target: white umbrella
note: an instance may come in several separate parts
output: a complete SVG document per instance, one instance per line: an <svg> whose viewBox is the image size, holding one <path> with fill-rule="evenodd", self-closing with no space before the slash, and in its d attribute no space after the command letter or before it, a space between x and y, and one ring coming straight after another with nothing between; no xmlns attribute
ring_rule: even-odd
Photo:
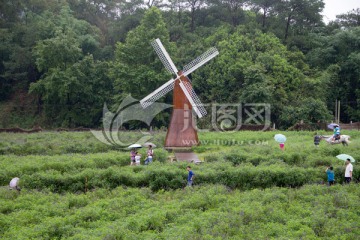
<svg viewBox="0 0 360 240"><path fill-rule="evenodd" d="M339 125L335 123L331 123L327 125L328 128L332 130L337 126Z"/></svg>
<svg viewBox="0 0 360 240"><path fill-rule="evenodd" d="M145 147L149 147L151 144L152 148L154 148L156 147L156 145L150 142L147 142L142 145Z"/></svg>
<svg viewBox="0 0 360 240"><path fill-rule="evenodd" d="M286 136L282 134L276 134L274 137L275 141L276 141L280 143L285 143L286 139Z"/></svg>
<svg viewBox="0 0 360 240"><path fill-rule="evenodd" d="M130 149L133 148L141 148L143 147L139 144L133 144L127 147Z"/></svg>
<svg viewBox="0 0 360 240"><path fill-rule="evenodd" d="M342 154L335 156L340 160L346 161L348 158L351 162L355 162L355 159L351 156L347 154Z"/></svg>

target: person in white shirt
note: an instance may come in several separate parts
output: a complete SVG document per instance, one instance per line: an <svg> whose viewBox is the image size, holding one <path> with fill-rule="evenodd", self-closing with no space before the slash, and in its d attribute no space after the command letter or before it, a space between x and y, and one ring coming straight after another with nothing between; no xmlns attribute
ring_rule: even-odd
<svg viewBox="0 0 360 240"><path fill-rule="evenodd" d="M346 162L345 177L345 183L349 184L351 182L352 178L353 170L353 166L350 161L350 159L347 159Z"/></svg>
<svg viewBox="0 0 360 240"><path fill-rule="evenodd" d="M153 161L153 157L154 151L153 153L152 145L149 145L149 147L147 151L147 157L145 161L145 165L146 165L152 162Z"/></svg>
<svg viewBox="0 0 360 240"><path fill-rule="evenodd" d="M141 156L142 155L137 152L136 153L135 158L135 165L140 165Z"/></svg>
<svg viewBox="0 0 360 240"><path fill-rule="evenodd" d="M21 190L19 186L18 187L19 181L20 179L17 177L16 177L12 179L9 184L9 188L12 190L17 190L19 193Z"/></svg>

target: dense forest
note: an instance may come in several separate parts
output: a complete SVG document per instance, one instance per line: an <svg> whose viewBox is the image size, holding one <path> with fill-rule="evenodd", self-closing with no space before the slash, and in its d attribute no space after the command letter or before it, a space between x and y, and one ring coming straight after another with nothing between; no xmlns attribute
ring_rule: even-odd
<svg viewBox="0 0 360 240"><path fill-rule="evenodd" d="M360 8L337 16L336 20L325 25L321 14L325 3L321 0L136 0L132 1L122 0L0 0L0 127L29 127L40 126L44 128L69 127L101 127L104 102L113 112L128 94L137 99L144 97L172 77L166 71L150 44L153 39L160 38L177 66L181 67L213 45L221 52L216 58L192 74L193 85L203 103L271 103L271 122L286 129L301 120L307 123L332 121L336 99L341 101L341 122L360 121ZM156 127L166 126L169 119L168 112L156 117L152 124ZM160 101L170 103L172 97L170 93ZM142 127L135 123L132 127Z"/></svg>

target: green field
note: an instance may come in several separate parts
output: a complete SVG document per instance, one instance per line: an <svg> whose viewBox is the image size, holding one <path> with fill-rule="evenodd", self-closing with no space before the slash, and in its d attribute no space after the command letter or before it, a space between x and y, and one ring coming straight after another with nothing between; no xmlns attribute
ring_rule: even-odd
<svg viewBox="0 0 360 240"><path fill-rule="evenodd" d="M278 144L273 140L274 132L199 133L202 145L193 149L205 163L192 166L196 175L195 186L191 189L186 188L186 162L171 163L167 161L170 154L161 148L165 136L164 132L155 133L151 141L157 144L154 163L148 166L130 166L129 154L126 150L104 144L96 140L91 133L47 132L32 134L20 134L0 133L0 195L0 239L356 239L360 234L360 195L358 162L354 163L354 182L349 185L343 185L344 162L337 160L335 156L342 153L351 154L356 160L360 159L360 131L342 131L351 136L351 144L346 147L339 145L332 146L322 141L319 148L313 146L313 132L284 132L288 138L284 151L280 150ZM330 164L335 167L336 186L327 187L325 169ZM7 186L12 177L20 177L21 194L8 190ZM140 133L124 132L122 138L131 140L137 138ZM145 149L140 149L141 154L145 155Z"/></svg>

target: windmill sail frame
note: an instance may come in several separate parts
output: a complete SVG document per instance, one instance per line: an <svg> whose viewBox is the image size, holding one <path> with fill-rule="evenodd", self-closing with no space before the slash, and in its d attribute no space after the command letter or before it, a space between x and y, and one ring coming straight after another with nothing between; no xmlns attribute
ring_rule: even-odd
<svg viewBox="0 0 360 240"><path fill-rule="evenodd" d="M158 56L165 67L169 72L177 76L178 76L178 70L171 59L168 53L162 44L160 40L161 39L155 39L151 44L153 47Z"/></svg>
<svg viewBox="0 0 360 240"><path fill-rule="evenodd" d="M178 71L166 50L159 39L155 39L151 44L163 64L168 71L176 76L165 83L140 101L141 107L146 108L165 95L173 89L173 109L170 122L164 144L165 148L171 149L179 147L190 147L199 144L197 132L192 115L193 110L200 119L207 114L207 112L193 88L190 80L187 76L219 54L218 50L214 47L212 47L189 63L185 65L182 71Z"/></svg>
<svg viewBox="0 0 360 240"><path fill-rule="evenodd" d="M174 85L175 79L170 79L170 80L158 88L153 92L146 97L144 98L140 101L141 106L145 109L146 108L168 93L174 89Z"/></svg>
<svg viewBox="0 0 360 240"><path fill-rule="evenodd" d="M204 117L207 113L201 102L199 98L194 91L191 85L187 81L184 85L181 80L181 76L186 76L188 75L206 63L219 54L218 50L214 47L212 47L189 63L185 65L182 71L178 71L178 70L171 59L168 53L161 42L159 38L158 38L151 42L151 44L163 64L168 71L172 74L176 75L178 77L176 79L172 79L167 82L161 86L153 92L141 100L140 102L143 108L145 108L149 106L172 90L174 89L175 81L180 81L181 88L191 104L194 110L197 114L199 118Z"/></svg>

